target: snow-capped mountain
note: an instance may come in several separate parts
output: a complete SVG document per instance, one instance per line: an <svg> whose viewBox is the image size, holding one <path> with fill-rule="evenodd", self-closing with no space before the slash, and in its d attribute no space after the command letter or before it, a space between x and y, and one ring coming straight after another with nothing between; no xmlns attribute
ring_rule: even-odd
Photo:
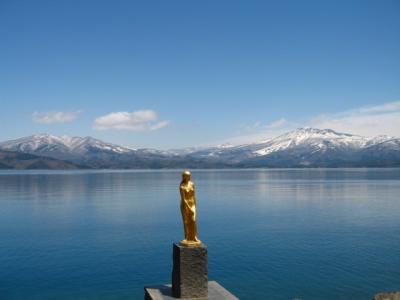
<svg viewBox="0 0 400 300"><path fill-rule="evenodd" d="M388 136L366 137L344 133L339 133L329 129L300 128L274 138L263 140L262 142L235 146L226 144L207 148L191 148L162 151L154 149L132 149L105 142L91 137L74 137L39 134L15 140L0 143L0 149L38 155L58 159L93 168L177 168L188 167L192 168L229 167L327 167L400 166L400 139Z"/></svg>
<svg viewBox="0 0 400 300"><path fill-rule="evenodd" d="M303 128L298 129L273 138L262 141L263 142L224 148L226 147L217 147L205 149L189 154L193 158L199 158L217 161L223 161L226 165L249 167L313 167L356 166L362 166L368 156L368 165L375 166L379 166L385 161L384 165L387 166L389 161L396 164L400 164L400 139L387 136L380 136L371 138L344 133L339 133L329 129ZM390 154L389 160L384 159Z"/></svg>
<svg viewBox="0 0 400 300"><path fill-rule="evenodd" d="M255 155L264 156L276 152L291 149L295 149L301 147L306 147L314 152L319 151L325 151L331 148L338 148L350 150L359 149L363 147L368 143L369 139L365 137L341 133L338 133L332 130L323 130L311 128L299 128L301 129L284 134L265 143L265 146L258 150L254 151Z"/></svg>
<svg viewBox="0 0 400 300"><path fill-rule="evenodd" d="M79 137L57 136L46 134L36 134L34 135L0 143L0 149L4 150L20 152L54 158L69 161L90 167L97 168L122 168L141 167L149 161L158 159L161 154L159 150L145 149L133 149L109 143L90 137Z"/></svg>
<svg viewBox="0 0 400 300"><path fill-rule="evenodd" d="M6 150L17 151L27 153L32 153L45 156L60 158L63 156L66 158L73 156L82 155L94 150L103 151L108 151L116 153L129 153L133 151L131 149L108 143L102 141L91 137L80 137L60 136L56 136L48 134L36 134L34 135L0 143L0 148Z"/></svg>

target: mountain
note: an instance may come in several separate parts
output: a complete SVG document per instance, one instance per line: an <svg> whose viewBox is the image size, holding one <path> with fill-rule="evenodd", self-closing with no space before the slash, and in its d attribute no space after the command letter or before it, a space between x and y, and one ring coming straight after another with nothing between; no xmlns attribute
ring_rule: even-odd
<svg viewBox="0 0 400 300"><path fill-rule="evenodd" d="M80 137L54 136L46 134L40 134L15 140L0 143L0 149L38 155L67 161L92 168L120 168L124 169L135 168L216 168L239 167L377 167L400 166L400 139L387 136L380 136L371 138L344 133L339 133L329 129L301 128L279 136L256 143L235 146L231 145L223 145L214 147L177 149L166 151L151 149L133 149L112 144L90 137Z"/></svg>
<svg viewBox="0 0 400 300"><path fill-rule="evenodd" d="M390 138L385 140L379 141L370 145L369 145L360 151L360 158L363 163L363 165L371 167L380 167L384 166L388 167L395 166L400 166L399 162L400 160L400 139L396 138Z"/></svg>
<svg viewBox="0 0 400 300"><path fill-rule="evenodd" d="M31 136L5 142L0 143L0 148L8 150L17 151L27 153L33 153L45 156L59 158L72 159L83 156L92 151L104 151L116 153L128 153L132 151L131 149L107 143L91 137L83 137L55 136L47 134L37 134Z"/></svg>
<svg viewBox="0 0 400 300"><path fill-rule="evenodd" d="M0 143L0 149L32 154L59 159L86 166L92 168L133 168L152 167L162 156L161 151L148 149L132 149L105 142L91 137L79 137L57 136L46 134L38 134L30 136Z"/></svg>
<svg viewBox="0 0 400 300"><path fill-rule="evenodd" d="M200 157L221 161L228 165L239 167L360 167L375 166L379 167L388 166L400 166L400 139L387 136L380 136L371 138L343 133L339 133L329 129L303 128L295 130L271 139L256 143L231 147L219 147L207 149L189 154L194 157L202 156Z"/></svg>
<svg viewBox="0 0 400 300"><path fill-rule="evenodd" d="M9 151L0 150L0 169L78 169L83 167L72 163L46 157L43 157L31 154Z"/></svg>

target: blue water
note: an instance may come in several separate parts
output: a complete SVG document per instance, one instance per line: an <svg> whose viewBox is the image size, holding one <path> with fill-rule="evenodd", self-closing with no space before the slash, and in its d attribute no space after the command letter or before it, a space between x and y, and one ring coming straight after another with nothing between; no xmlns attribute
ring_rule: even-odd
<svg viewBox="0 0 400 300"><path fill-rule="evenodd" d="M193 179L197 187L199 237L209 247L209 278L217 281L242 299L357 299L370 299L374 293L387 290L400 290L400 169L293 169L286 170L193 170ZM31 299L143 299L143 285L170 282L172 243L181 239L183 235L179 207L178 187L180 179L180 171L0 171L0 300Z"/></svg>

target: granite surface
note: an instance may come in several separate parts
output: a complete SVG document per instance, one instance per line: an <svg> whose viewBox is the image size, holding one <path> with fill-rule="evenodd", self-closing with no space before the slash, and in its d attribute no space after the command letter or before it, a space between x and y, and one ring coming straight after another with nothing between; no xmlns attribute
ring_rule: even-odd
<svg viewBox="0 0 400 300"><path fill-rule="evenodd" d="M240 300L215 281L208 281L208 294L206 297L194 298L187 298L185 299L208 300ZM164 284L166 285L160 285L145 287L145 300L170 300L183 299L181 298L177 298L172 295L172 290L171 285Z"/></svg>
<svg viewBox="0 0 400 300"><path fill-rule="evenodd" d="M374 300L400 300L400 292L386 292L384 293L380 293L375 295L373 299Z"/></svg>
<svg viewBox="0 0 400 300"><path fill-rule="evenodd" d="M193 247L184 246L179 244L173 244L173 259L172 282L172 294L177 298L199 298L207 296L208 278L207 246L203 244L199 246Z"/></svg>

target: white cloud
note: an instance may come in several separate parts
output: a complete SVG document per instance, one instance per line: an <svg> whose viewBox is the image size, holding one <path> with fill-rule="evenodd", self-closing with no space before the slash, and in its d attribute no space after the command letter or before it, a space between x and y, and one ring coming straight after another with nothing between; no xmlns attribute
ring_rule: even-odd
<svg viewBox="0 0 400 300"><path fill-rule="evenodd" d="M373 106L365 106L354 109L332 114L326 113L315 116L303 122L288 121L284 117L262 126L259 122L246 126L242 125L241 128L247 131L241 132L236 136L219 142L219 144L224 143L240 144L247 143L258 142L272 138L284 133L300 127L312 127L322 129L332 129L339 132L368 136L387 135L400 137L400 101L395 101Z"/></svg>
<svg viewBox="0 0 400 300"><path fill-rule="evenodd" d="M281 118L277 120L270 123L271 124L266 125L266 128L272 129L273 128L279 128L286 124L287 124L287 120L285 118Z"/></svg>
<svg viewBox="0 0 400 300"><path fill-rule="evenodd" d="M298 127L298 123L290 122L286 119L282 117L267 124L263 124L259 121L249 125L241 125L240 127L241 131L239 132L237 136L220 141L218 144L223 144L225 143L238 145L239 144L244 144L263 141L269 139L267 138L275 137L286 132Z"/></svg>
<svg viewBox="0 0 400 300"><path fill-rule="evenodd" d="M288 124L288 122L285 118L281 118L266 124L262 124L262 122L258 121L254 123L250 124L242 124L239 126L242 132L248 131L246 132L251 132L263 130L269 129L267 130L280 128Z"/></svg>
<svg viewBox="0 0 400 300"><path fill-rule="evenodd" d="M68 112L57 111L45 112L34 112L32 115L32 120L35 122L44 124L65 123L69 123L74 121L82 112L81 109L80 111Z"/></svg>
<svg viewBox="0 0 400 300"><path fill-rule="evenodd" d="M151 131L160 129L168 125L170 121L158 121L158 115L155 111L147 109L148 110L140 110L132 112L113 112L103 116L96 118L92 127L97 130L104 130L115 129L119 130L142 131Z"/></svg>
<svg viewBox="0 0 400 300"><path fill-rule="evenodd" d="M358 110L359 112L364 113L371 113L369 114L378 113L383 113L387 112L400 111L400 101L394 101L396 102L392 102L381 104L383 105L370 106L366 106L359 109Z"/></svg>
<svg viewBox="0 0 400 300"><path fill-rule="evenodd" d="M239 125L240 129L246 131L250 131L260 128L261 124L261 123L262 122L258 121L256 122L255 122L251 124L246 124L244 123Z"/></svg>
<svg viewBox="0 0 400 300"><path fill-rule="evenodd" d="M400 136L400 101L396 101L374 106L367 106L334 114L322 114L315 117L308 121L306 125L307 126L325 129L326 128L332 129L336 131L367 136L387 135L396 136Z"/></svg>

